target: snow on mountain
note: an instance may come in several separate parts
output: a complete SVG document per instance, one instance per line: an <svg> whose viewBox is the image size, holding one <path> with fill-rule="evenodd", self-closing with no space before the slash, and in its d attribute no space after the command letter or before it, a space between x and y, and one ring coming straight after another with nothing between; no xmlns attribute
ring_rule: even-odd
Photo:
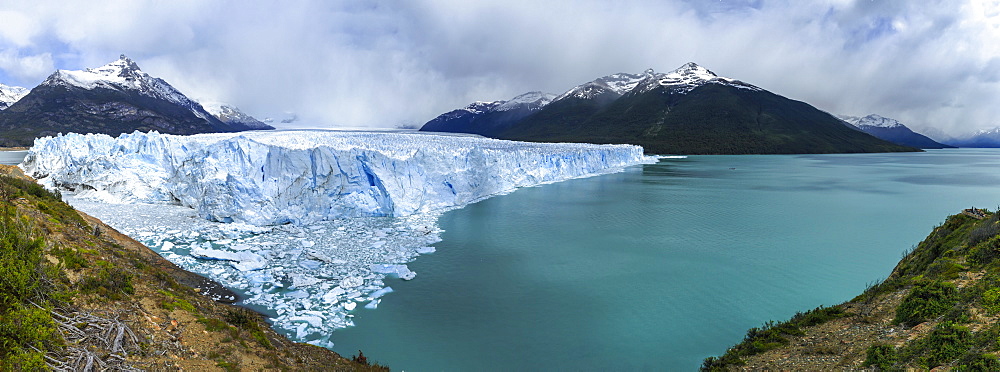
<svg viewBox="0 0 1000 372"><path fill-rule="evenodd" d="M699 86L710 83L721 84L752 90L761 90L761 88L733 79L718 76L709 70L692 62L690 62L668 73L657 73L651 68L640 74L620 73L609 75L575 87L555 98L554 102L569 97L574 97L584 99L592 99L599 96L612 93L619 97L634 91L639 94L652 90L659 86L670 87L674 92L686 93Z"/></svg>
<svg viewBox="0 0 1000 372"><path fill-rule="evenodd" d="M14 86L8 86L0 83L0 110L6 109L8 107L19 100L30 92L30 90L26 88Z"/></svg>
<svg viewBox="0 0 1000 372"><path fill-rule="evenodd" d="M236 107L225 103L211 101L199 102L205 110L223 122L229 124L238 124L253 129L272 129L274 128L243 112Z"/></svg>
<svg viewBox="0 0 1000 372"><path fill-rule="evenodd" d="M98 68L89 68L81 71L67 70L58 70L47 78L41 85L56 85L71 86L91 90L99 88L129 92L137 92L148 97L165 100L191 110L193 114L199 118L207 120L209 115L200 105L183 94L161 79L153 77L142 71L136 63L122 54L119 59Z"/></svg>
<svg viewBox="0 0 1000 372"><path fill-rule="evenodd" d="M196 210L208 220L266 225L307 222L354 216L401 216L463 205L516 188L588 175L648 161L640 146L622 145L558 144L525 143L481 138L375 132L339 132L297 131L272 133L256 132L180 136L136 132L115 138L105 135L68 135L37 139L21 166L29 174L48 186L77 190L86 195L107 200L130 203L178 203Z"/></svg>
<svg viewBox="0 0 1000 372"><path fill-rule="evenodd" d="M839 116L839 118L859 128L866 127L892 128L903 127L903 124L894 119L888 118L876 114L872 114L864 117L846 116Z"/></svg>
<svg viewBox="0 0 1000 372"><path fill-rule="evenodd" d="M583 99L591 99L610 92L620 96L625 94L635 88L635 86L648 77L652 72L651 68L644 74L638 74L618 73L602 77L590 82L579 85L560 95L552 101L556 101L571 97Z"/></svg>
<svg viewBox="0 0 1000 372"><path fill-rule="evenodd" d="M445 121L459 119L463 117L481 115L494 110L503 104L508 101L499 100L490 102L478 101L472 103L465 107L447 112L438 116L435 120Z"/></svg>
<svg viewBox="0 0 1000 372"><path fill-rule="evenodd" d="M526 108L529 110L537 110L552 102L556 96L553 94L545 93L538 91L533 91L515 97L499 105L494 108L495 111L508 111L516 109Z"/></svg>
<svg viewBox="0 0 1000 372"><path fill-rule="evenodd" d="M461 109L459 109L474 114L480 114L488 112L493 110L508 101L499 100L497 101L488 102L478 101L473 103Z"/></svg>
<svg viewBox="0 0 1000 372"><path fill-rule="evenodd" d="M719 76L707 69L692 62L683 65L675 70L668 73L656 73L651 70L647 70L646 78L639 82L633 92L639 94L647 92L661 86L668 88L673 92L685 94L698 87L707 84L720 84L745 89L759 91L763 89L734 79Z"/></svg>

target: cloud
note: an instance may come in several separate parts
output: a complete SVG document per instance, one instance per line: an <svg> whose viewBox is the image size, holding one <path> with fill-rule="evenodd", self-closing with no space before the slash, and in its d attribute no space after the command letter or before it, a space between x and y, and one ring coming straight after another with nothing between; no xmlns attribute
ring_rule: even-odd
<svg viewBox="0 0 1000 372"><path fill-rule="evenodd" d="M722 75L737 78L835 113L859 115L877 113L899 119L910 126L956 132L1000 125L1000 70L1000 4L995 0L909 2L856 0L772 1L749 0L701 1L694 0L554 1L481 1L439 0L334 2L305 0L293 2L185 1L117 1L94 3L39 1L8 6L0 12L14 21L0 25L0 68L11 76L45 78L27 66L79 69L103 64L126 52L151 74L159 76L193 97L231 102L260 117L294 111L310 126L393 126L403 123L420 123L475 100L506 99L533 89L557 93L609 73L672 69L692 60Z"/></svg>
<svg viewBox="0 0 1000 372"><path fill-rule="evenodd" d="M54 66L51 54L47 53L37 54L39 55L22 56L13 50L0 51L0 68L18 79L39 80L50 74L54 70Z"/></svg>

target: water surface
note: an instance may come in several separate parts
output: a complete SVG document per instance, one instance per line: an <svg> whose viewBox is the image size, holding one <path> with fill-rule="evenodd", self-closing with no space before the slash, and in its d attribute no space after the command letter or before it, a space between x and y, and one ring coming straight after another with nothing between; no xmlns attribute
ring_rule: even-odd
<svg viewBox="0 0 1000 372"><path fill-rule="evenodd" d="M20 163L27 154L27 150L14 150L10 151L0 151L0 164L9 165L16 165Z"/></svg>
<svg viewBox="0 0 1000 372"><path fill-rule="evenodd" d="M378 309L357 311L354 327L335 332L336 351L349 356L362 349L368 357L405 371L516 370L695 370L705 356L719 355L742 338L747 328L819 306L840 303L861 292L868 283L886 276L906 250L920 241L948 215L973 206L995 209L1000 203L1000 150L958 149L906 154L771 156L697 156L629 168L625 172L523 189L445 213L438 223L445 231L434 255L422 256L408 266L419 274L413 281L386 280L397 291L384 298Z"/></svg>

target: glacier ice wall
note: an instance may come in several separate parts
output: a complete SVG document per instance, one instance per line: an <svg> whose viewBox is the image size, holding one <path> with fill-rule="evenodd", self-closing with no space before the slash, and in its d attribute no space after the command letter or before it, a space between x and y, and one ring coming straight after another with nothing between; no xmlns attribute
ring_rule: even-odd
<svg viewBox="0 0 1000 372"><path fill-rule="evenodd" d="M37 139L20 167L45 185L75 191L77 196L118 203L170 203L190 207L210 221L246 223L259 226L289 223L301 224L347 217L380 216L404 216L466 204L517 188L584 176L651 161L637 145L554 144L526 143L473 137L384 132L284 131L212 134L185 136L137 132L113 138L102 134L71 134Z"/></svg>

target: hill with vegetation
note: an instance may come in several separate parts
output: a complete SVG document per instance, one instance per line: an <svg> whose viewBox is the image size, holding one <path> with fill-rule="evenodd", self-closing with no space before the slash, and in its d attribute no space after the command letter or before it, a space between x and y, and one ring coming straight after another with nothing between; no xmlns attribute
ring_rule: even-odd
<svg viewBox="0 0 1000 372"><path fill-rule="evenodd" d="M480 103L441 115L425 124L420 130L471 133L501 139L540 142L581 142L605 144L636 144L653 154L768 154L849 153L922 151L916 148L891 143L845 125L843 121L806 103L789 99L738 80L721 77L693 62L667 73L656 73L651 69L642 74L612 74L578 86L549 101L541 101L529 111L523 111L514 116L499 112L504 106L484 106Z"/></svg>
<svg viewBox="0 0 1000 372"><path fill-rule="evenodd" d="M495 136L503 139L554 142L626 143L643 146L648 153L665 154L760 154L841 153L920 151L914 148L893 144L847 127L838 119L805 103L788 99L766 91L749 89L721 84L703 84L683 93L666 86L659 86L645 92L635 91L606 105L593 101L577 100L573 102L557 101Z"/></svg>
<svg viewBox="0 0 1000 372"><path fill-rule="evenodd" d="M784 322L772 322L748 330L744 340L726 351L723 356L706 358L701 369L705 371L747 370L869 370L892 371L913 370L1000 371L1000 239L1000 214L978 209L971 209L949 217L900 261L887 279L870 287L851 301L831 307L822 307L799 314Z"/></svg>
<svg viewBox="0 0 1000 372"><path fill-rule="evenodd" d="M208 371L269 370L388 370L376 365L370 365L362 354L348 360L327 349L293 342L273 331L258 313L213 300L209 296L232 300L234 295L215 283L177 267L146 247L93 218L77 211L25 176L14 166L0 166L0 371L71 370L185 370Z"/></svg>

